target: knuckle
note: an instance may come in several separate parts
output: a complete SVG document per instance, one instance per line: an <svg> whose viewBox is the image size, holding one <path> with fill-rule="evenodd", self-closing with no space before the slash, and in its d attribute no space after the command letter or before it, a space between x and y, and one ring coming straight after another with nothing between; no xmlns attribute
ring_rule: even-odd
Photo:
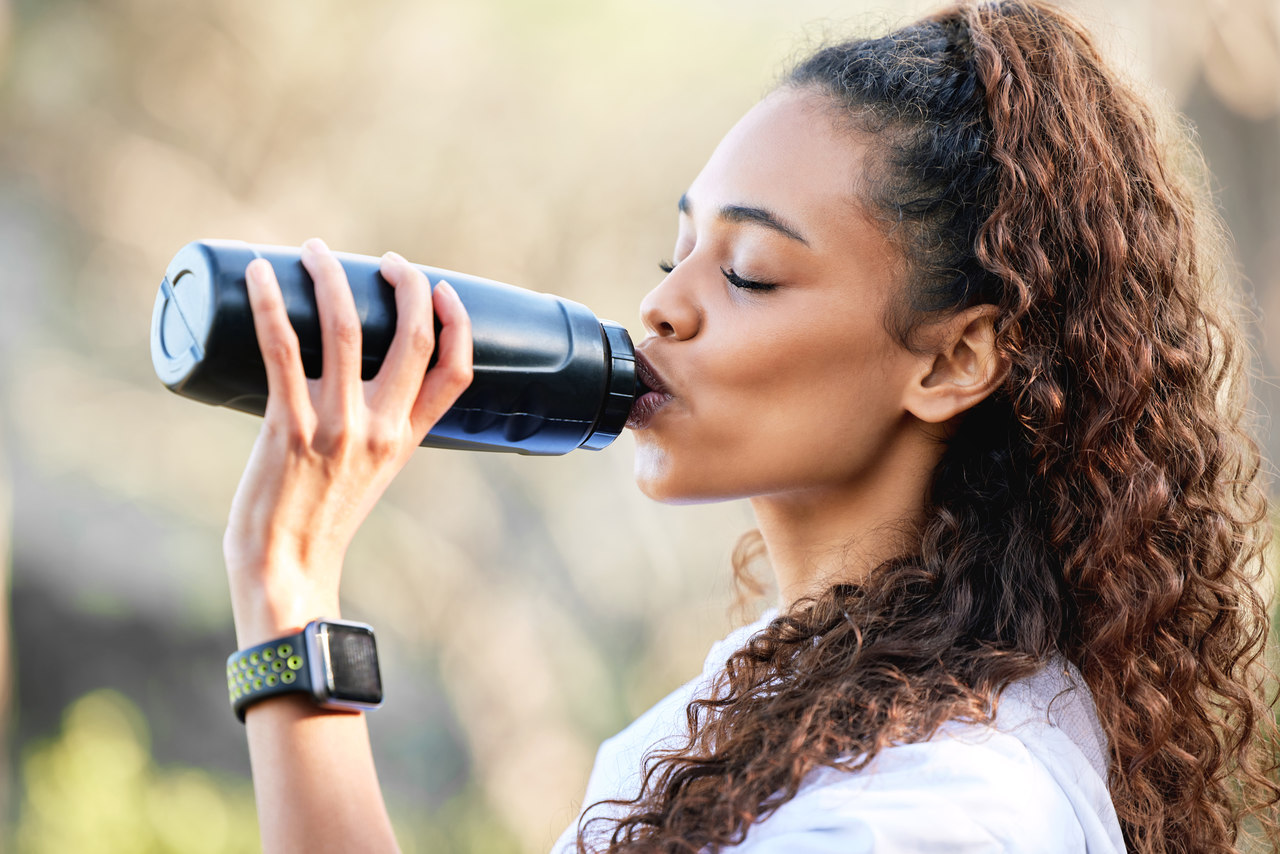
<svg viewBox="0 0 1280 854"><path fill-rule="evenodd" d="M303 457L311 456L312 450L312 439L299 423L293 422L283 435L282 439L287 450L294 456Z"/></svg>
<svg viewBox="0 0 1280 854"><path fill-rule="evenodd" d="M372 429L366 438L366 450L370 457L379 463L394 459L401 453L402 437L400 430L388 426Z"/></svg>
<svg viewBox="0 0 1280 854"><path fill-rule="evenodd" d="M309 453L311 448L311 440L303 424L298 418L294 417L291 410L285 410L283 417L270 417L264 423L264 429L269 439L291 456L303 456Z"/></svg>
<svg viewBox="0 0 1280 854"><path fill-rule="evenodd" d="M429 323L412 323L404 330L408 340L408 344L413 353L421 357L428 357L434 352L435 344L435 338L433 325Z"/></svg>
<svg viewBox="0 0 1280 854"><path fill-rule="evenodd" d="M451 385L455 387L459 392L469 386L473 379L474 373L472 365L468 364L459 364L451 366L447 375Z"/></svg>
<svg viewBox="0 0 1280 854"><path fill-rule="evenodd" d="M312 447L323 456L331 458L341 458L346 456L351 444L351 435L349 427L344 423L327 423L317 429Z"/></svg>
<svg viewBox="0 0 1280 854"><path fill-rule="evenodd" d="M276 336L264 344L262 351L262 355L267 362L278 365L287 365L292 363L299 353L297 341L291 337Z"/></svg>
<svg viewBox="0 0 1280 854"><path fill-rule="evenodd" d="M340 316L333 319L330 326L330 332L333 339L340 346L346 348L355 348L361 345L362 332L359 322L344 316Z"/></svg>

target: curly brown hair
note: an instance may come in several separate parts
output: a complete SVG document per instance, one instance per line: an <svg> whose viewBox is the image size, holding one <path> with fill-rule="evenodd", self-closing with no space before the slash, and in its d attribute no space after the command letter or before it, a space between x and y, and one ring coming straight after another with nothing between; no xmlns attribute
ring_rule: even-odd
<svg viewBox="0 0 1280 854"><path fill-rule="evenodd" d="M858 194L881 221L909 267L902 305L885 319L905 347L923 324L977 303L999 306L997 345L1012 366L1003 386L964 417L934 474L917 548L876 568L860 585L839 585L791 607L731 658L712 696L688 705L688 744L650 758L641 794L612 825L609 850L714 851L742 840L748 829L795 795L808 774L821 767L862 768L886 746L929 739L948 719L990 722L1006 685L1035 673L1059 653L1077 666L1088 685L1109 741L1109 788L1129 849L1136 852L1230 852L1244 823L1278 843L1277 728L1268 707L1273 684L1263 661L1268 612L1258 589L1270 528L1257 448L1247 431L1246 348L1228 293L1222 230L1183 167L1196 158L1185 131L1168 142L1150 107L1105 65L1086 30L1048 3L1015 1L951 7L887 36L824 47L797 66L783 85L823 94L838 125L871 141L874 161ZM587 850L589 821L580 828L579 848Z"/></svg>

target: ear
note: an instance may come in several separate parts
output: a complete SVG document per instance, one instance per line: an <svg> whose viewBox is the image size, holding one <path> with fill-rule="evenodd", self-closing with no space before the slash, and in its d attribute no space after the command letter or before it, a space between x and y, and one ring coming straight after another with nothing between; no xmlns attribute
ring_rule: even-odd
<svg viewBox="0 0 1280 854"><path fill-rule="evenodd" d="M999 309L992 305L977 305L935 324L925 335L932 335L932 343L927 353L921 357L920 369L906 388L904 408L924 422L939 424L948 421L979 403L1001 384L1009 370L1008 361L995 349L994 322Z"/></svg>

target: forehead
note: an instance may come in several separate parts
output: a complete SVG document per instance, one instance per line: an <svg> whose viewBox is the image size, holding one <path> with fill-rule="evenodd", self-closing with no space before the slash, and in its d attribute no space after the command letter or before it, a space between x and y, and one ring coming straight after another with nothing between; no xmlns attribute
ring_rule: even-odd
<svg viewBox="0 0 1280 854"><path fill-rule="evenodd" d="M863 218L854 192L861 183L866 143L857 135L837 129L830 115L828 101L812 92L785 89L774 92L756 105L726 134L689 190L688 197L695 208L719 208L730 205L758 205L775 211L802 226L802 231L814 246L847 236L847 229Z"/></svg>

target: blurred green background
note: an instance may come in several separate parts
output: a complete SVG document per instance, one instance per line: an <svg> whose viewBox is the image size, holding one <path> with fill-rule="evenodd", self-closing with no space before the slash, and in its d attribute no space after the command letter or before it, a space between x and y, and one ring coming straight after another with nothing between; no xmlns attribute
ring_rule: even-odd
<svg viewBox="0 0 1280 854"><path fill-rule="evenodd" d="M789 59L824 36L900 24L935 4L813 0L365 0L0 0L0 564L7 579L0 587L0 846L19 852L240 852L259 848L242 728L227 710L222 665L234 642L219 544L229 503L259 424L255 418L182 400L155 381L147 348L151 308L166 261L187 240L213 236L292 244L320 235L337 249L374 254L393 248L414 260L567 295L640 333L637 308L674 240L675 202L726 129L770 87ZM667 508L646 501L632 484L629 436L604 451L548 460L421 450L361 531L347 562L344 615L378 627L389 704L369 720L384 788L406 851L543 851L575 813L597 743L699 669L708 644L732 626L729 552L750 519L743 505ZM1257 349L1259 412L1275 410L1280 284L1280 16L1274 0L1103 0L1074 4L1115 56L1196 123L1235 242ZM1280 441L1263 419L1258 434L1275 460Z"/></svg>

